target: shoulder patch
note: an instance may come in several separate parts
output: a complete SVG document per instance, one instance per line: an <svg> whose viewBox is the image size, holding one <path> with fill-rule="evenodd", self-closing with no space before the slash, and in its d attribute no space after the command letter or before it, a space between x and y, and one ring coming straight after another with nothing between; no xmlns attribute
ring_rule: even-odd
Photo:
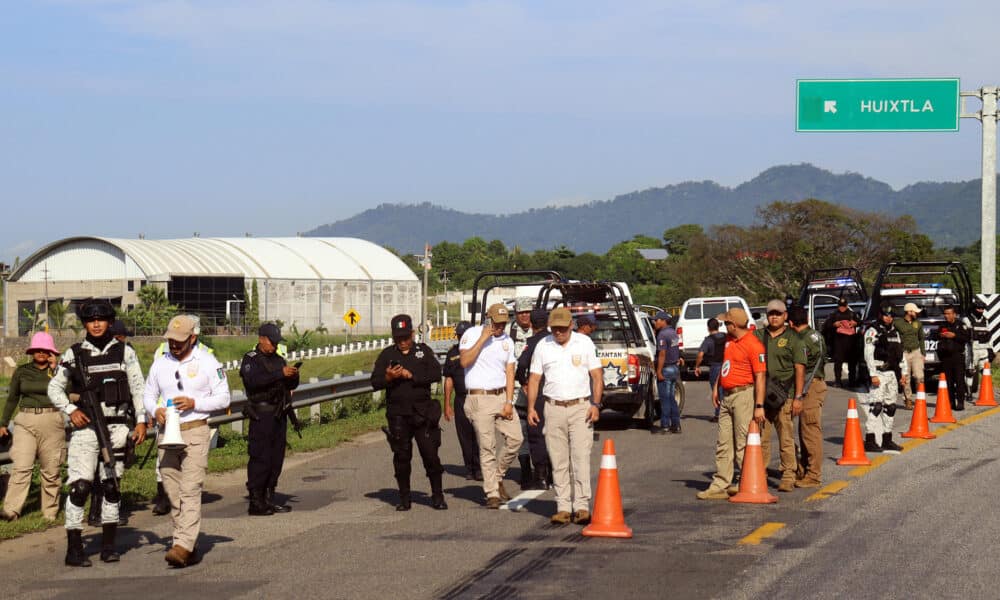
<svg viewBox="0 0 1000 600"><path fill-rule="evenodd" d="M257 352L254 350L247 352L245 356L249 357L253 357L257 355Z"/></svg>
<svg viewBox="0 0 1000 600"><path fill-rule="evenodd" d="M219 379L224 381L225 377L225 373L223 368L219 367L216 371Z"/></svg>
<svg viewBox="0 0 1000 600"><path fill-rule="evenodd" d="M820 341L820 337L818 333L814 332L810 334L810 339L815 342L819 342Z"/></svg>

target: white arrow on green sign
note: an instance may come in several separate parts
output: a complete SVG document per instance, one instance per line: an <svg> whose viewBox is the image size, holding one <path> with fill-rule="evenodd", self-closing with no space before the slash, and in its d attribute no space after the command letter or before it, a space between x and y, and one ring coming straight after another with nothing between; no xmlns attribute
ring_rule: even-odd
<svg viewBox="0 0 1000 600"><path fill-rule="evenodd" d="M874 79L852 80L797 80L797 97L796 130L804 132L832 131L836 132L881 131L959 131L959 78L949 79Z"/></svg>

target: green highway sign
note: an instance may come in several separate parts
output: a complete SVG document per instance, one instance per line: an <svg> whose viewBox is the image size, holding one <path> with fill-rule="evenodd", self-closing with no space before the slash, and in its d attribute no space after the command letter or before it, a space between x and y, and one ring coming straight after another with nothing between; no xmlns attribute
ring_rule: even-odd
<svg viewBox="0 0 1000 600"><path fill-rule="evenodd" d="M959 131L959 78L949 79L874 79L852 80L797 80L796 132Z"/></svg>

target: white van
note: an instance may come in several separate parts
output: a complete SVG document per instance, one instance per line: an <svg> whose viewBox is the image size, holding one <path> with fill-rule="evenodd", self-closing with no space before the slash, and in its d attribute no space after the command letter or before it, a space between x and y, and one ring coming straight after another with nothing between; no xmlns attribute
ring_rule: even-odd
<svg viewBox="0 0 1000 600"><path fill-rule="evenodd" d="M750 318L750 328L755 329L755 321L760 317L759 313L752 313L747 303L743 298L734 296L723 297L713 297L691 298L684 303L674 325L680 339L681 354L685 362L684 369L689 370L693 369L701 343L708 334L707 321L733 308L742 308ZM725 332L725 326L720 323L720 331Z"/></svg>

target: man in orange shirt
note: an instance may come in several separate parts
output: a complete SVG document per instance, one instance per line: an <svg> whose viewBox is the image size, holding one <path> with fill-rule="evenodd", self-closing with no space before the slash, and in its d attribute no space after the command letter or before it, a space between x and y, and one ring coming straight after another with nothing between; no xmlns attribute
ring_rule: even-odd
<svg viewBox="0 0 1000 600"><path fill-rule="evenodd" d="M720 375L712 391L713 403L719 405L719 385L724 390L723 399L720 407L718 436L716 452L716 472L708 489L698 493L697 497L702 500L727 499L729 495L736 493L737 488L733 481L735 461L742 464L750 420L755 419L760 425L765 418L764 409L765 380L767 365L764 345L748 330L749 320L745 310L734 308L717 318L725 324L728 336Z"/></svg>

